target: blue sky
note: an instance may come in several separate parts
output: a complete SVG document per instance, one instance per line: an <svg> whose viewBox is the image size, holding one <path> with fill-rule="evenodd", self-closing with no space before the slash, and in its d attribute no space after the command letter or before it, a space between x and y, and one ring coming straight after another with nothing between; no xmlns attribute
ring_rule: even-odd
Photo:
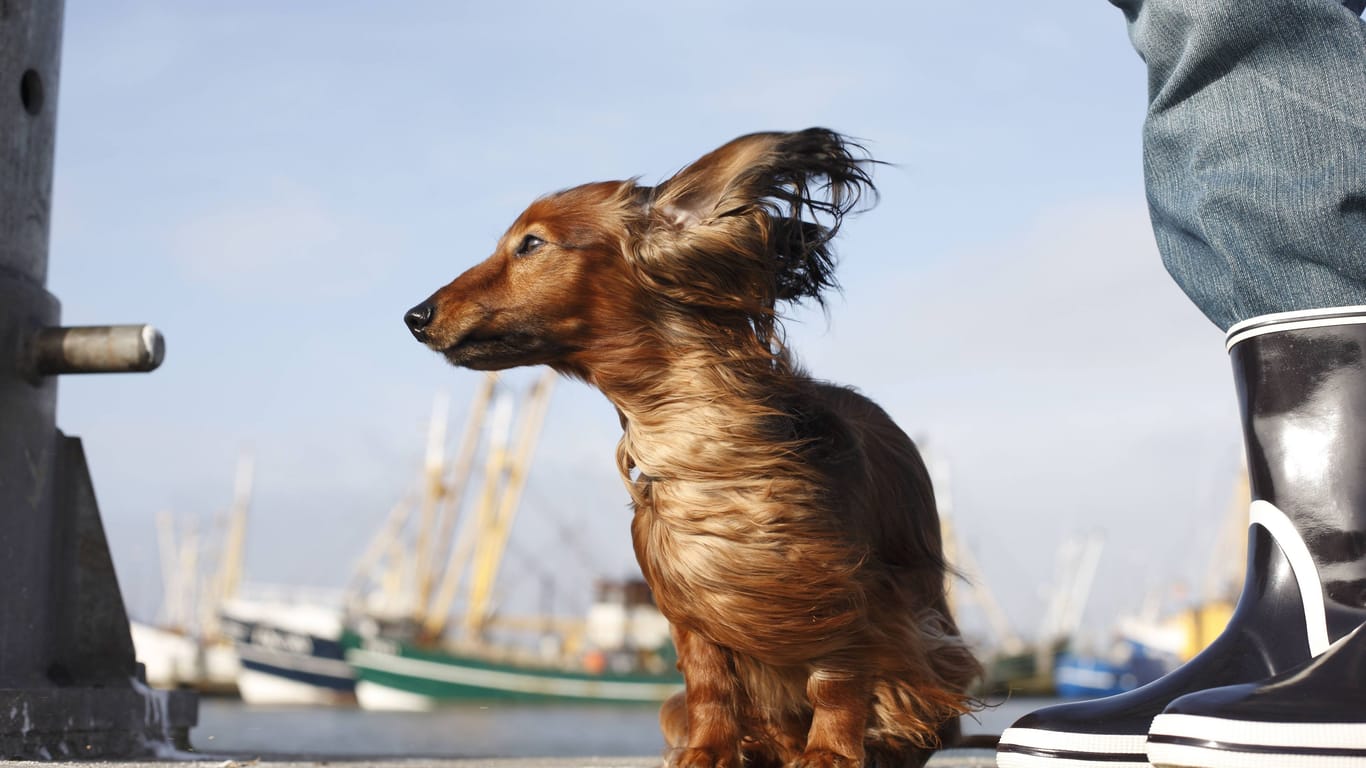
<svg viewBox="0 0 1366 768"><path fill-rule="evenodd" d="M72 0L67 4L49 288L62 300L66 324L151 321L167 335L167 363L153 375L62 379L58 425L84 438L123 584L135 613L149 616L159 599L153 520L160 510L203 520L229 503L236 454L250 448L258 465L246 564L250 581L339 586L393 501L414 486L433 394L447 391L460 412L478 380L414 344L399 321L404 310L487 254L500 233L535 195L587 181L639 176L656 181L739 133L823 125L860 137L880 160L881 205L847 224L839 246L844 293L822 314L798 311L789 327L794 348L817 376L855 385L880 402L950 468L955 521L1018 632L1033 632L1061 539L1096 530L1108 537L1087 621L1098 634L1152 590L1200 577L1226 509L1241 451L1222 338L1162 272L1145 216L1139 140L1146 78L1117 11L1104 1L1027 3L742 3L112 3ZM565 381L556 392L505 572L506 600L535 603L536 568L561 574L560 596L584 595L591 577L631 572L626 499L612 462L617 420L599 394ZM575 530L586 551L572 557L556 551L558 531Z"/></svg>

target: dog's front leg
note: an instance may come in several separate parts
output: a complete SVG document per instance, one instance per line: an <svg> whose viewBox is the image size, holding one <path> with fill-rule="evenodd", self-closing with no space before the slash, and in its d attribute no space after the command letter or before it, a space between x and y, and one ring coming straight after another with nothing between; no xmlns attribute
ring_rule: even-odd
<svg viewBox="0 0 1366 768"><path fill-rule="evenodd" d="M671 742L668 763L669 768L739 768L741 735L737 717L738 685L725 650L688 630L674 626L673 634L685 683L684 697L686 724L686 740L681 744Z"/></svg>
<svg viewBox="0 0 1366 768"><path fill-rule="evenodd" d="M864 738L871 709L871 687L868 678L861 674L818 668L811 672L807 684L807 697L813 709L813 719L807 738L806 749L793 764L793 768L859 768L864 762Z"/></svg>

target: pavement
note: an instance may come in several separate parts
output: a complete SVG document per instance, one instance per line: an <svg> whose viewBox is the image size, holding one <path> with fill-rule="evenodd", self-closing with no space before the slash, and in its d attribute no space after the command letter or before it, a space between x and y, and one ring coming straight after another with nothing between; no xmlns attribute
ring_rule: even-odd
<svg viewBox="0 0 1366 768"><path fill-rule="evenodd" d="M314 759L296 756L277 756L249 759L216 758L200 754L187 754L153 761L0 761L0 766L69 766L73 768L168 768L168 764L182 768L318 768L324 766L339 768L361 767L372 768L659 768L661 761L657 756L633 757L450 759L420 757L397 759L387 757L378 759L329 757ZM927 763L926 768L995 768L995 751L987 749L952 749L939 752Z"/></svg>

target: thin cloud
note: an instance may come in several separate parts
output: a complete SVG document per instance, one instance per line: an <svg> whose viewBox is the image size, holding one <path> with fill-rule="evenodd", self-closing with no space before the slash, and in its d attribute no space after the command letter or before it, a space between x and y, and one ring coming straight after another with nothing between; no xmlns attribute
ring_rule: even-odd
<svg viewBox="0 0 1366 768"><path fill-rule="evenodd" d="M1239 436L1221 333L1193 307L1162 269L1142 202L1075 203L1042 212L1026 229L936 260L929 270L908 267L873 279L862 274L832 311L828 333L821 322L808 322L794 330L793 343L817 374L858 386L887 408L903 427L951 465L960 526L1019 629L1028 633L1042 605L1019 584L1046 584L1051 577L1054 551L1063 538L1089 530L1107 530L1110 542L1093 594L1091 626L1108 627L1116 614L1136 609L1149 589L1203 567L1204 554L1225 514L1227 493L1234 483ZM857 240L844 247L850 266L859 265Z"/></svg>
<svg viewBox="0 0 1366 768"><path fill-rule="evenodd" d="M217 207L187 219L174 229L169 243L174 260L186 280L211 284L221 291L255 298L289 296L348 295L363 291L394 261L382 237L362 219L337 211L310 190L288 182L275 181L261 198L234 205Z"/></svg>

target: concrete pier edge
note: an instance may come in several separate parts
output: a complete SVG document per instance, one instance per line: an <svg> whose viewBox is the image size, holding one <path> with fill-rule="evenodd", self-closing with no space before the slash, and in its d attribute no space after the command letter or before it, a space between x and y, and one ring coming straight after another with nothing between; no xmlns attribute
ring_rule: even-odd
<svg viewBox="0 0 1366 768"><path fill-rule="evenodd" d="M81 768L166 768L168 761L175 761L176 765L209 768L316 768L320 766L366 766L370 768L659 768L664 764L661 756L506 758L466 758L414 757L396 758L271 756L217 755L205 753L172 753L157 761L113 761L45 762L41 765L58 766L68 765ZM994 749L945 749L934 755L925 768L996 768ZM8 762L0 761L0 765L40 765L33 762Z"/></svg>

